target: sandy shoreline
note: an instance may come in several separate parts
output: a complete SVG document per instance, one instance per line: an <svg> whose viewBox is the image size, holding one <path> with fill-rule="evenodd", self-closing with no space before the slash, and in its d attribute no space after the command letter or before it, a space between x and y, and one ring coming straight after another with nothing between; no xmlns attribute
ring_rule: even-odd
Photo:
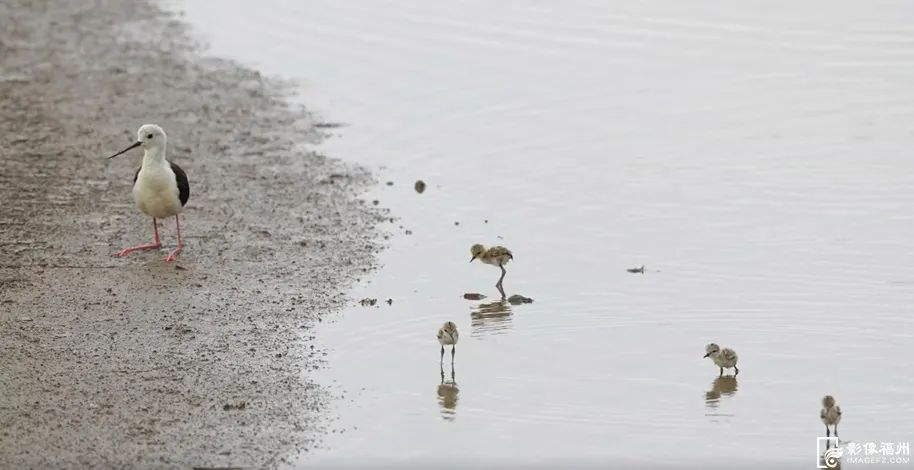
<svg viewBox="0 0 914 470"><path fill-rule="evenodd" d="M355 197L373 181L365 170L302 150L303 145L321 140L306 114L286 106L282 87L234 63L200 58L183 24L145 1L13 1L0 4L5 26L0 33L0 214L0 468L274 466L295 451L307 451L319 439L327 423L321 412L331 395L308 380L306 371L320 366L322 353L309 344L309 325L346 303L346 287L371 267L378 248L374 234L379 215ZM149 221L134 209L129 188L140 154L108 162L103 157L130 142L137 127L147 121L161 124L169 134L169 157L185 168L191 181L191 199L181 221L186 245L179 269L161 262L164 251L116 259L108 256L118 248L149 241ZM174 243L173 221L160 228L168 248ZM140 33L159 40L139 43Z"/></svg>

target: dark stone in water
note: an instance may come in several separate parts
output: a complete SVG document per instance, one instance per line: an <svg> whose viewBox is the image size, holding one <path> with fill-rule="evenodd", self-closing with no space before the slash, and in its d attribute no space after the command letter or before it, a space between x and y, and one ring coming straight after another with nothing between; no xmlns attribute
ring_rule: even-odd
<svg viewBox="0 0 914 470"><path fill-rule="evenodd" d="M507 299L508 302L513 305L518 305L522 304L533 303L534 300L531 298L523 296L518 294L514 294Z"/></svg>
<svg viewBox="0 0 914 470"><path fill-rule="evenodd" d="M478 293L466 293L462 296L467 300L481 300L486 298L486 296L482 294Z"/></svg>
<svg viewBox="0 0 914 470"><path fill-rule="evenodd" d="M426 186L425 182L421 180L417 180L415 183L414 188L416 192L420 194L424 192L426 188Z"/></svg>

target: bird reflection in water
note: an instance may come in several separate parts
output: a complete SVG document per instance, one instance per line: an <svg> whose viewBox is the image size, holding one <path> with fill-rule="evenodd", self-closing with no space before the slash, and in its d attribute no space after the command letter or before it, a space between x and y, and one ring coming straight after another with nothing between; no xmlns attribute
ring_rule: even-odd
<svg viewBox="0 0 914 470"><path fill-rule="evenodd" d="M512 313L511 306L505 299L498 301L480 304L471 310L471 319L472 335L475 336L482 333L499 333L511 327Z"/></svg>
<svg viewBox="0 0 914 470"><path fill-rule="evenodd" d="M720 376L715 379L712 384L712 389L706 392L705 399L707 408L718 408L722 396L733 396L737 390L738 386L737 380L735 376L728 375L726 376Z"/></svg>
<svg viewBox="0 0 914 470"><path fill-rule="evenodd" d="M450 379L446 381L444 367L442 364L440 371L440 383L437 388L438 401L442 418L448 421L453 421L456 417L456 408L458 400L459 389L456 382L455 375L455 371L452 364L451 370Z"/></svg>

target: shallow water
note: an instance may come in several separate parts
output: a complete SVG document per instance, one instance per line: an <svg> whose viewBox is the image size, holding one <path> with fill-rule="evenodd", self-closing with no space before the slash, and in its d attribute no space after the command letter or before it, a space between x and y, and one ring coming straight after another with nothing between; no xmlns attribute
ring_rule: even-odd
<svg viewBox="0 0 914 470"><path fill-rule="evenodd" d="M579 1L554 4L534 1L386 2L261 0L253 10L249 1L177 3L216 54L237 58L267 73L301 80L301 101L329 122L343 122L319 151L376 168L384 183L369 195L398 216L381 268L357 286L352 296L394 300L374 307L355 306L319 329L317 338L332 351L322 380L347 392L337 405L339 433L327 437L324 449L301 459L297 466L406 462L615 463L705 466L747 462L812 468L821 395L833 393L844 410L840 436L854 442L914 441L914 378L907 364L914 351L914 251L909 247L914 224L914 4L907 2L630 2L624 5ZM468 262L472 242L507 245L516 254L505 281L505 291L534 297L536 303L516 306L498 303L497 268ZM446 320L456 321L461 332L452 379L450 364L440 369L435 330ZM739 378L723 378L703 354L711 340L740 353ZM483 301L464 301L464 292L484 292ZM423 195L412 189L417 178L429 184ZM645 263L645 275L625 272Z"/></svg>

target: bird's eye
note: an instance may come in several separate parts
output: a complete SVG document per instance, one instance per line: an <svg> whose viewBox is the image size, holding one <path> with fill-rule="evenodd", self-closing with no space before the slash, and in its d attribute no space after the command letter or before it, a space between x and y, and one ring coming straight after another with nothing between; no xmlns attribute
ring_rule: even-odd
<svg viewBox="0 0 914 470"><path fill-rule="evenodd" d="M150 134L147 135L148 140L149 139L151 139L155 136L154 135L150 133Z"/></svg>

